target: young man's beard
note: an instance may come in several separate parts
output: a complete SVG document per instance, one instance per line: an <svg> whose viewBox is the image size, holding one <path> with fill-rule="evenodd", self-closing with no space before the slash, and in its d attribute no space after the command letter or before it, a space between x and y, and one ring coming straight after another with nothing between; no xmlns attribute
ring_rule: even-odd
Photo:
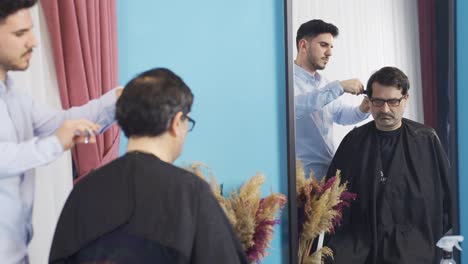
<svg viewBox="0 0 468 264"><path fill-rule="evenodd" d="M26 63L22 64L14 64L10 65L7 69L7 71L24 71L28 69L30 64L29 59Z"/></svg>
<svg viewBox="0 0 468 264"><path fill-rule="evenodd" d="M319 64L320 59L319 58L317 62L317 60L311 57L309 57L308 60L309 64L312 69L312 70L316 71L314 70L321 70L325 69L326 64Z"/></svg>
<svg viewBox="0 0 468 264"><path fill-rule="evenodd" d="M313 66L315 69L316 70L321 70L325 69L325 65L322 65L315 63L314 62Z"/></svg>

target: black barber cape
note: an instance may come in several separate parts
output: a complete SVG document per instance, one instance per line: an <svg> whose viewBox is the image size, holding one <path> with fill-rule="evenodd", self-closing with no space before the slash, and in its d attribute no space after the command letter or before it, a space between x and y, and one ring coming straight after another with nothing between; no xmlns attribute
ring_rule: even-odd
<svg viewBox="0 0 468 264"><path fill-rule="evenodd" d="M207 183L191 173L167 163L150 154L132 152L93 172L77 184L68 198L60 217L55 233L49 259L50 263L141 264L153 263L248 263L240 244L224 213L212 194Z"/></svg>
<svg viewBox="0 0 468 264"><path fill-rule="evenodd" d="M453 213L453 184L447 157L434 130L408 119L404 119L390 162L386 168L387 175L383 174L378 135L374 121L353 130L344 138L337 151L328 170L327 178L335 175L337 169L341 170L343 181L349 181L349 191L358 194L357 198L344 212L342 225L326 244L334 251L335 260L329 263L376 264L396 263L400 264L439 263L442 253L436 246L436 242L452 227Z"/></svg>

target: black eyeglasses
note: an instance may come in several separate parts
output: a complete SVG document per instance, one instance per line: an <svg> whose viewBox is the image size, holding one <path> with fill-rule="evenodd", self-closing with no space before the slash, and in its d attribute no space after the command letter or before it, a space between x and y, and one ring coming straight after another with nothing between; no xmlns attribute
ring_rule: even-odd
<svg viewBox="0 0 468 264"><path fill-rule="evenodd" d="M401 102L406 96L402 96L401 98L397 99L387 99L387 100L375 98L370 98L371 103L372 101L373 106L378 107L382 107L386 103L391 107L395 107L399 106Z"/></svg>
<svg viewBox="0 0 468 264"><path fill-rule="evenodd" d="M184 114L184 115L188 120L189 124L188 128L188 132L190 132L194 129L196 122L195 120L188 116L189 115Z"/></svg>

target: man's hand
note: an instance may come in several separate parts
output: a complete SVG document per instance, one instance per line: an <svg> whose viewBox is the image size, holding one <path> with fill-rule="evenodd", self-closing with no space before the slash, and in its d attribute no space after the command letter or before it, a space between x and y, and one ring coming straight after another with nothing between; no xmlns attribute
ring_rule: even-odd
<svg viewBox="0 0 468 264"><path fill-rule="evenodd" d="M369 113L370 111L370 103L371 103L368 97L366 96L365 96L362 101L359 107L361 112L365 113Z"/></svg>
<svg viewBox="0 0 468 264"><path fill-rule="evenodd" d="M56 130L55 134L59 140L62 145L64 150L68 150L78 143L96 143L96 135L100 128L100 126L87 120L83 119L77 120L67 120Z"/></svg>
<svg viewBox="0 0 468 264"><path fill-rule="evenodd" d="M123 87L120 87L116 89L116 93L117 99L120 97L123 91Z"/></svg>
<svg viewBox="0 0 468 264"><path fill-rule="evenodd" d="M343 88L346 93L348 93L356 95L362 94L364 91L364 87L360 80L358 79L350 79L348 80L340 81L340 84Z"/></svg>

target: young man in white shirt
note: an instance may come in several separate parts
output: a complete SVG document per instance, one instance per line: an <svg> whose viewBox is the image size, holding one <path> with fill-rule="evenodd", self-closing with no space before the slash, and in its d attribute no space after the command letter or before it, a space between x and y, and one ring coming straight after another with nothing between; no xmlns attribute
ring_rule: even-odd
<svg viewBox="0 0 468 264"><path fill-rule="evenodd" d="M17 93L12 80L8 75L8 71L23 71L28 68L32 53L37 44L37 40L32 31L33 23L29 9L35 5L38 0L1 0L0 5L0 119L2 123L0 127L0 215L0 262L5 264L28 263L27 247L32 237L32 214L34 191L34 168L50 163L56 159L65 151L71 148L78 143L95 143L95 133L99 133L101 127L106 127L114 121L115 102L122 89L115 89L81 107L72 108L66 111L60 110L53 110L37 103L30 97Z"/></svg>

